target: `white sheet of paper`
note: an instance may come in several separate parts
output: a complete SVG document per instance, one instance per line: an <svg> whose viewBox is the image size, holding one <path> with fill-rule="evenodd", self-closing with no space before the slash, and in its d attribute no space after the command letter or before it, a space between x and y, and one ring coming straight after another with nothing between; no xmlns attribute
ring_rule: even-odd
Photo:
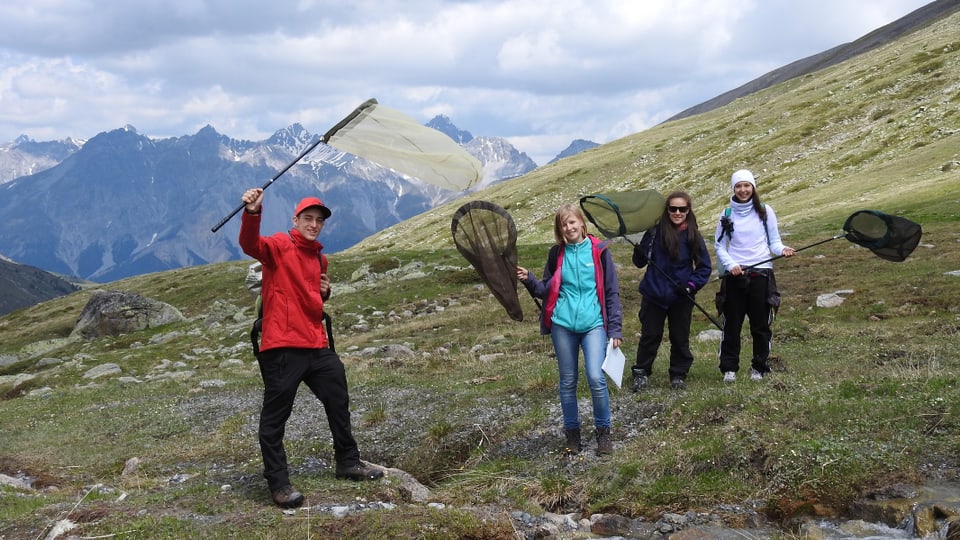
<svg viewBox="0 0 960 540"><path fill-rule="evenodd" d="M621 349L613 347L613 340L609 339L607 345L606 354L602 366L602 370L608 375L618 388L622 387L622 382L625 363L625 357Z"/></svg>

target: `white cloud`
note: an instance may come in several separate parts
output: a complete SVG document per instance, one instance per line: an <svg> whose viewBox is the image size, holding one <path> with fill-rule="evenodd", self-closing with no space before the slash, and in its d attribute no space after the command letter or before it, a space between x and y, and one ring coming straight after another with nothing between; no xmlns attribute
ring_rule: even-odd
<svg viewBox="0 0 960 540"><path fill-rule="evenodd" d="M25 134L37 140L67 137L85 138L129 123L150 137L189 135L207 124L234 138L261 139L296 121L320 134L370 96L425 121L441 112L472 134L505 136L542 165L577 137L603 143L643 129L779 66L854 39L927 3L921 0L647 0L627 3L621 0L357 0L349 2L326 0L155 0L92 2L77 0L34 0L0 5L0 142Z"/></svg>

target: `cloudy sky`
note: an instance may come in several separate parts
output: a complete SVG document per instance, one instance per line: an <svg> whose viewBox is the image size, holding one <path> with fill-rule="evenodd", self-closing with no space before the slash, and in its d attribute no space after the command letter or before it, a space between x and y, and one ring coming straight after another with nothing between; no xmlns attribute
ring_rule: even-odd
<svg viewBox="0 0 960 540"><path fill-rule="evenodd" d="M673 115L790 62L855 39L928 3L924 0L160 0L27 0L0 4L0 145L23 134L38 141L66 138L84 139L131 124L143 135L160 138L193 134L207 124L235 139L260 140L295 122L321 135L369 97L424 122L445 113L460 128L477 135L503 136L539 164L545 164L577 137L603 143L650 127Z"/></svg>

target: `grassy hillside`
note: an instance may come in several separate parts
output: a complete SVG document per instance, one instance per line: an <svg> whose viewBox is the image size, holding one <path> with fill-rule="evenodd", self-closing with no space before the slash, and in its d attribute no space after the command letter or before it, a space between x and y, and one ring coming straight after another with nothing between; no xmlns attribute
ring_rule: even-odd
<svg viewBox="0 0 960 540"><path fill-rule="evenodd" d="M0 317L1 474L29 479L33 489L0 488L0 537L40 538L59 520L70 519L83 537L168 538L511 538L510 510L622 514L653 519L665 511L717 511L721 503L743 504L777 521L805 514L844 514L850 501L889 483L957 477L960 449L960 406L954 398L960 378L960 277L947 273L960 270L960 153L956 128L960 123L958 15L869 55L733 103L715 112L658 127L591 150L475 195L507 207L521 230L520 262L539 269L545 259L554 208L589 193L650 187L665 191L681 187L693 194L703 228L711 229L729 191L729 174L740 166L755 170L764 199L777 210L787 242L797 248L833 236L852 211L870 207L923 223L924 240L907 262L889 263L841 238L776 263L784 303L775 327L773 375L759 385L747 380L723 386L716 365L717 342L694 340L695 362L685 392L670 391L666 383L667 347L660 349L650 392L639 396L612 387L615 454L602 460L593 455L594 443L576 460L560 457L561 426L551 342L538 335L535 306L521 289L526 321L512 322L449 242L449 219L462 200L391 228L330 259L338 346L348 370L356 435L365 460L405 470L431 489L430 500L448 505L441 510L413 500L396 482L355 484L334 479L330 438L322 410L304 388L286 433L294 483L306 494L310 508L286 515L268 503L256 440L260 379L247 342L253 301L242 285L247 263L234 262L141 276L103 286L136 292L177 306L188 322L88 343L67 338L91 291L83 291ZM636 349L639 270L630 266L630 245L614 244L625 311L625 351L630 359ZM373 502L392 503L334 519L328 508ZM847 289L840 308L817 308L817 295ZM83 378L90 367L117 363L122 376ZM713 282L697 298L712 313ZM706 318L695 312L694 334L713 328ZM589 417L589 391L582 386L581 413ZM120 474L130 458L141 460L138 470Z"/></svg>
<svg viewBox="0 0 960 540"><path fill-rule="evenodd" d="M728 202L730 174L740 168L752 169L758 178L760 192L774 208L788 232L837 231L850 211L865 207L913 216L924 222L946 222L957 219L956 210L934 213L925 208L930 200L958 199L960 189L956 126L960 125L960 89L957 84L959 40L955 28L960 19L956 14L931 27L843 64L773 87L706 114L658 126L540 168L518 180L490 188L475 196L492 201L506 208L517 222L521 243L549 242L552 212L560 203L575 201L586 194L652 188L665 192L683 188L693 196L701 221L715 225L713 217ZM424 244L450 246L449 221L460 200L382 231L350 249L349 253L387 252L398 249L417 249Z"/></svg>

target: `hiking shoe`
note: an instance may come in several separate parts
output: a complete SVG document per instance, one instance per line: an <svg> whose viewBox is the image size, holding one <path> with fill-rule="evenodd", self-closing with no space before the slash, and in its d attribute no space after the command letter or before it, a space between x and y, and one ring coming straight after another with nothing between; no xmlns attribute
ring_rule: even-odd
<svg viewBox="0 0 960 540"><path fill-rule="evenodd" d="M645 373L641 372L633 372L633 380L631 389L635 393L637 393L647 389L649 385L649 381L648 377Z"/></svg>
<svg viewBox="0 0 960 540"><path fill-rule="evenodd" d="M301 506L304 500L304 496L291 485L287 485L271 492L272 499L275 504L283 508L296 508Z"/></svg>
<svg viewBox="0 0 960 540"><path fill-rule="evenodd" d="M681 390L685 389L685 380L680 377L675 377L671 379L671 388L675 390Z"/></svg>
<svg viewBox="0 0 960 540"><path fill-rule="evenodd" d="M726 383L732 383L736 381L736 373L732 371L728 371L723 373L723 382Z"/></svg>
<svg viewBox="0 0 960 540"><path fill-rule="evenodd" d="M598 445L597 451L597 455L602 455L611 454L613 451L613 445L610 433L610 427L596 428L596 437Z"/></svg>
<svg viewBox="0 0 960 540"><path fill-rule="evenodd" d="M565 435L566 439L564 449L563 447L563 452L567 454L577 454L581 451L582 447L581 433L580 429L565 429Z"/></svg>
<svg viewBox="0 0 960 540"><path fill-rule="evenodd" d="M758 381L763 380L764 376L765 375L761 372L753 368L751 368L750 375L750 379L753 381Z"/></svg>
<svg viewBox="0 0 960 540"><path fill-rule="evenodd" d="M338 479L349 479L354 481L375 480L381 478L384 474L381 468L371 466L362 461L357 461L359 462L351 466L345 466L337 465L335 477Z"/></svg>

